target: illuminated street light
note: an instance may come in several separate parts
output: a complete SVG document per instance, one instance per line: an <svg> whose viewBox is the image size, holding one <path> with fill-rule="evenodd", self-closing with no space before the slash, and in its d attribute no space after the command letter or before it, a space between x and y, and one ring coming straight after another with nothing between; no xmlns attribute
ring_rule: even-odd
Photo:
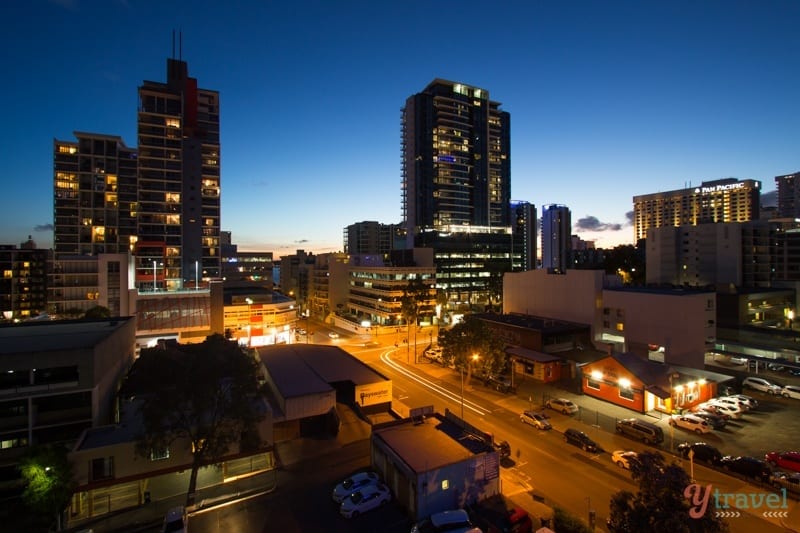
<svg viewBox="0 0 800 533"><path fill-rule="evenodd" d="M461 370L461 413L462 427L465 423L464 414L464 369L462 365ZM473 362L477 362L479 359L479 354L473 354L471 358ZM470 364L468 359L466 364Z"/></svg>

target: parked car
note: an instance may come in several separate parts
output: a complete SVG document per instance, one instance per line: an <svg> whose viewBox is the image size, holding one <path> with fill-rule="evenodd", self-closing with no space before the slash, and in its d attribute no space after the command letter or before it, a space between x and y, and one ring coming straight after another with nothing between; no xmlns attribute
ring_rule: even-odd
<svg viewBox="0 0 800 533"><path fill-rule="evenodd" d="M545 405L546 407L560 412L566 415L574 414L578 412L578 406L571 401L567 399L561 398L554 398L546 401Z"/></svg>
<svg viewBox="0 0 800 533"><path fill-rule="evenodd" d="M743 388L749 388L764 392L771 394L779 394L781 390L781 387L763 378L757 377L745 377L742 383Z"/></svg>
<svg viewBox="0 0 800 533"><path fill-rule="evenodd" d="M786 370L786 367L777 363L769 363L767 366L768 369L775 372L782 372Z"/></svg>
<svg viewBox="0 0 800 533"><path fill-rule="evenodd" d="M531 425L538 429L543 430L547 430L552 429L552 426L545 416L542 414L531 411L525 411L520 414L520 421L527 424Z"/></svg>
<svg viewBox="0 0 800 533"><path fill-rule="evenodd" d="M339 334L335 332L331 332L328 334L329 338L333 339L337 339L339 338Z"/></svg>
<svg viewBox="0 0 800 533"><path fill-rule="evenodd" d="M165 515L161 531L163 533L185 533L186 529L186 512L184 507L180 506L170 508Z"/></svg>
<svg viewBox="0 0 800 533"><path fill-rule="evenodd" d="M792 451L784 452L782 453L773 451L766 454L765 459L771 466L786 470L791 470L795 472L800 472L800 452Z"/></svg>
<svg viewBox="0 0 800 533"><path fill-rule="evenodd" d="M778 490L785 489L789 492L796 494L800 494L800 473L795 473L773 472L769 479L769 483Z"/></svg>
<svg viewBox="0 0 800 533"><path fill-rule="evenodd" d="M733 417L730 409L728 409L724 406L720 406L716 405L709 401L710 402L705 402L698 405L693 408L693 411L703 411L715 414L723 417L726 421L731 419ZM740 418L742 413L738 412L736 418Z"/></svg>
<svg viewBox="0 0 800 533"><path fill-rule="evenodd" d="M692 443L684 442L686 443L679 444L677 448L682 457L688 459L691 451L693 452L692 459L694 462L699 461L715 465L719 465L723 456L721 452L715 447L704 442L698 442Z"/></svg>
<svg viewBox="0 0 800 533"><path fill-rule="evenodd" d="M598 444L581 431L573 428L568 428L564 434L564 438L567 443L575 445L582 448L584 451L595 452L598 450Z"/></svg>
<svg viewBox="0 0 800 533"><path fill-rule="evenodd" d="M672 415L669 420L669 424L674 427L678 427L692 431L701 434L712 432L711 426L703 419L691 414L685 414L683 415Z"/></svg>
<svg viewBox="0 0 800 533"><path fill-rule="evenodd" d="M650 422L633 418L618 420L616 423L616 432L641 440L647 444L657 444L663 442L664 438L663 431L660 427Z"/></svg>
<svg viewBox="0 0 800 533"><path fill-rule="evenodd" d="M496 375L492 374L487 377L484 383L487 387L493 388L499 392L506 393L513 392L514 388L512 385L510 377L500 375Z"/></svg>
<svg viewBox="0 0 800 533"><path fill-rule="evenodd" d="M728 403L717 402L716 400L712 400L706 403L706 407L712 407L718 414L722 414L726 415L730 418L735 419L740 419L744 413L744 410L739 406Z"/></svg>
<svg viewBox="0 0 800 533"><path fill-rule="evenodd" d="M424 356L428 359L435 362L439 362L439 363L443 362L443 353L441 348L430 348L424 352Z"/></svg>
<svg viewBox="0 0 800 533"><path fill-rule="evenodd" d="M473 525L467 512L462 509L455 509L438 512L433 514L428 518L417 523L411 528L411 533L435 533L447 531L449 533L481 533L481 530Z"/></svg>
<svg viewBox="0 0 800 533"><path fill-rule="evenodd" d="M504 441L493 441L492 443L494 448L498 453L501 459L511 456L511 446L507 441L503 440Z"/></svg>
<svg viewBox="0 0 800 533"><path fill-rule="evenodd" d="M733 396L724 396L713 399L713 403L727 405L739 408L743 412L749 411L751 407L748 403Z"/></svg>
<svg viewBox="0 0 800 533"><path fill-rule="evenodd" d="M800 399L800 386L796 385L787 385L782 388L781 393L782 397L789 398Z"/></svg>
<svg viewBox="0 0 800 533"><path fill-rule="evenodd" d="M332 493L332 498L336 503L340 503L348 496L357 490L365 486L377 484L380 480L377 473L370 471L363 471L352 475L335 486Z"/></svg>
<svg viewBox="0 0 800 533"><path fill-rule="evenodd" d="M726 420L725 416L714 413L707 411L702 410L692 411L692 414L705 420L710 424L713 429L723 429L726 425Z"/></svg>
<svg viewBox="0 0 800 533"><path fill-rule="evenodd" d="M721 466L730 471L748 477L765 481L769 479L771 472L769 465L764 461L753 457L745 456L724 456L720 462Z"/></svg>
<svg viewBox="0 0 800 533"><path fill-rule="evenodd" d="M340 514L346 518L354 518L367 511L383 506L391 500L391 493L386 485L382 483L371 485L367 485L356 491L351 494L342 501L340 508Z"/></svg>
<svg viewBox="0 0 800 533"><path fill-rule="evenodd" d="M758 408L758 401L754 398L750 396L744 394L724 393L723 392L723 396L734 398L738 399L744 402L752 409Z"/></svg>
<svg viewBox="0 0 800 533"><path fill-rule="evenodd" d="M634 451L617 450L613 451L611 456L612 462L621 468L627 469L631 469L631 463L638 461L638 453Z"/></svg>

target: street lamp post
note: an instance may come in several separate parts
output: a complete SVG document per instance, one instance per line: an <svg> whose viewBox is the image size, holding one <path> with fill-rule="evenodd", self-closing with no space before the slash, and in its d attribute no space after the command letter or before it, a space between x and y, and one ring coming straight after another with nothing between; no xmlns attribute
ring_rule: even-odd
<svg viewBox="0 0 800 533"><path fill-rule="evenodd" d="M465 424L464 411L464 367L462 366L460 370L461 378L461 412L462 428ZM476 362L479 358L479 354L473 354L471 358L472 362ZM471 364L469 359L465 362L468 364Z"/></svg>
<svg viewBox="0 0 800 533"><path fill-rule="evenodd" d="M153 260L153 280L154 284L153 289L154 293L157 289L157 265L156 260Z"/></svg>

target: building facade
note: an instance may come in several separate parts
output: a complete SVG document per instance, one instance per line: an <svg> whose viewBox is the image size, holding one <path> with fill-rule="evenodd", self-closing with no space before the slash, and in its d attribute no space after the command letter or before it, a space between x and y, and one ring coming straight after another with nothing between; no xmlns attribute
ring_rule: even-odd
<svg viewBox="0 0 800 533"><path fill-rule="evenodd" d="M542 268L559 273L564 273L569 266L572 239L571 212L565 205L551 205L543 206L542 215Z"/></svg>
<svg viewBox="0 0 800 533"><path fill-rule="evenodd" d="M535 205L524 201L511 201L512 219L512 238L516 245L512 247L512 271L531 270L537 267L537 210Z"/></svg>
<svg viewBox="0 0 800 533"><path fill-rule="evenodd" d="M24 320L39 316L47 311L47 262L50 255L49 250L39 249L30 238L19 246L11 245L0 245L0 320Z"/></svg>
<svg viewBox="0 0 800 533"><path fill-rule="evenodd" d="M743 222L760 219L760 205L761 182L753 179L739 180L732 178L704 182L698 187L691 187L683 189L637 196L633 197L634 209L634 232L635 240L646 238L648 229L666 226L678 226L725 222Z"/></svg>
<svg viewBox="0 0 800 533"><path fill-rule="evenodd" d="M402 111L402 209L406 248L430 247L434 249L435 263L443 284L438 287L448 296L449 307L489 305L491 298L490 279L511 269L512 240L510 192L510 114L500 109L500 104L490 99L488 91L457 82L435 79L423 91L408 98Z"/></svg>
<svg viewBox="0 0 800 533"><path fill-rule="evenodd" d="M167 83L146 81L139 87L138 132L139 149L137 182L138 196L137 229L137 282L147 283L152 280L151 264L164 263L156 282L160 288L177 288L194 279L195 270L199 269L204 279L221 277L220 224L220 112L218 91L198 88L197 79L189 77L187 63L170 57L167 61Z"/></svg>
<svg viewBox="0 0 800 533"><path fill-rule="evenodd" d="M800 218L800 171L794 173L775 177L776 189L777 189L778 217Z"/></svg>
<svg viewBox="0 0 800 533"><path fill-rule="evenodd" d="M397 225L389 224L384 224L374 221L364 221L347 226L344 231L344 253L355 254L389 254L395 247L395 237L399 229Z"/></svg>

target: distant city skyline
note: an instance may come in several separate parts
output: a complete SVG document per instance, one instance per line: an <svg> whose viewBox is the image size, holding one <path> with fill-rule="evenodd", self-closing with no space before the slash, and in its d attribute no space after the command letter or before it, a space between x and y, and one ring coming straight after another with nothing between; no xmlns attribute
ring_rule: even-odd
<svg viewBox="0 0 800 533"><path fill-rule="evenodd" d="M1 61L8 80L0 90L6 103L5 188L0 204L0 244L19 244L31 236L40 247L52 247L53 139L72 141L74 130L121 136L128 146L136 147L137 88L146 80L162 80L166 58L181 57L202 86L220 92L222 228L242 250L273 252L276 258L302 249L316 253L342 250L343 229L366 219L392 224L401 222L400 110L407 98L440 77L486 90L511 116L511 198L541 205L562 204L572 211L573 233L602 247L633 243L632 197L730 177L760 180L765 193L773 195L775 177L800 170L797 146L799 36L794 27L800 5L793 1L643 4L639 2L499 3L489 6L475 2L351 2L341 5L317 0L288 4L243 1L239 3L73 0L37 0L0 6L8 27L2 38L7 53ZM475 26L463 22L488 16L492 23Z"/></svg>

